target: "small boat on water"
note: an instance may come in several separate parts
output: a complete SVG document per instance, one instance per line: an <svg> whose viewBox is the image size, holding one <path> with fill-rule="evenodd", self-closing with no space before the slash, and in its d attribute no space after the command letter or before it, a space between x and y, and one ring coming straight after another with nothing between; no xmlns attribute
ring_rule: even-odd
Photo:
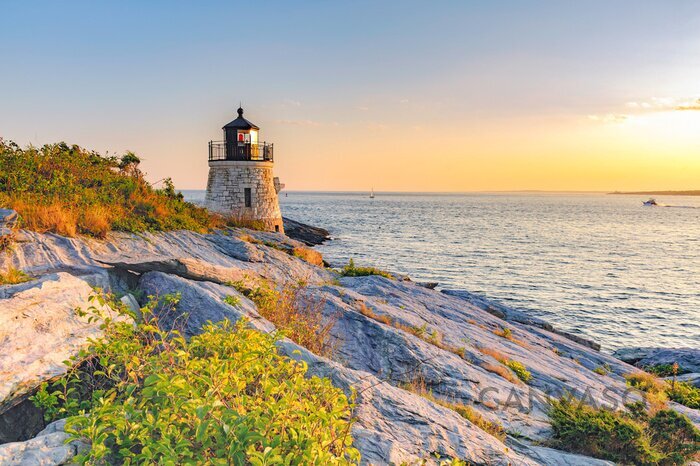
<svg viewBox="0 0 700 466"><path fill-rule="evenodd" d="M645 201L643 201L643 205L646 206L659 206L654 198L650 198L649 200Z"/></svg>
<svg viewBox="0 0 700 466"><path fill-rule="evenodd" d="M374 194L373 187L369 196L370 199L374 199L375 195Z"/></svg>

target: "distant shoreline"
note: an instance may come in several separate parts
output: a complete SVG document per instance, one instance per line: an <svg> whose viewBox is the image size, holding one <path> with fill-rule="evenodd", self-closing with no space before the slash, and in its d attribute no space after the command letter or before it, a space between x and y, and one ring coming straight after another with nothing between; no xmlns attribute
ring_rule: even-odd
<svg viewBox="0 0 700 466"><path fill-rule="evenodd" d="M617 195L655 195L678 196L700 196L700 190L673 191L646 191L630 192L616 191L608 194Z"/></svg>

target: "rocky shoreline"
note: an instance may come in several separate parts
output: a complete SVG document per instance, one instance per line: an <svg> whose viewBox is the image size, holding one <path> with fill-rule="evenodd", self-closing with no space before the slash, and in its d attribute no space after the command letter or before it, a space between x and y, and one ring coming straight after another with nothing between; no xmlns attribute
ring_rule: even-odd
<svg viewBox="0 0 700 466"><path fill-rule="evenodd" d="M353 437L365 464L413 464L424 460L437 464L436 456L465 459L469 464L566 465L598 465L613 463L553 449L546 397L567 392L586 396L593 404L621 406L623 402L641 399L638 393L630 392L624 376L639 369L599 350L593 342L557 331L549 324L464 291L434 291L407 279L372 276L345 277L298 252L327 236L327 232L284 219L289 236L235 228L206 235L187 231L135 234L111 233L103 240L13 230L13 244L0 255L0 270L12 267L26 272L34 278L22 284L0 286L0 443L0 464L68 464L83 444L65 444L61 423L44 426L41 414L26 400L41 383L65 373L64 360L84 346L88 338L99 336L99 327L76 314L76 308L86 308L95 286L117 293L132 306L144 305L144 296L180 292L181 298L171 319L185 319L185 334L196 335L204 322L247 318L256 330L274 332L275 326L260 315L254 303L230 286L231 281L265 278L280 286L303 281L307 295L319 303L320 312L334 323L330 333L337 346L332 358L320 357L286 339L278 343L281 353L308 363L309 374L328 378L347 393L357 393ZM406 388L418 378L435 397L467 405L481 416L504 427L505 440L494 437L454 411ZM526 383L515 377L504 378L502 358L520 362L532 376ZM672 352L659 351L627 358L635 364L675 359ZM699 411L671 402L670 406L700 425ZM688 352L682 364L697 363L697 352ZM223 298L236 295L238 305L229 305Z"/></svg>

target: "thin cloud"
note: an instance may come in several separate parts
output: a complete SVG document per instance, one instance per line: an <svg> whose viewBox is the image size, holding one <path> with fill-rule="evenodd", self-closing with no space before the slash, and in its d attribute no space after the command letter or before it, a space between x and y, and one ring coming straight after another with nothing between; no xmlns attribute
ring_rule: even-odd
<svg viewBox="0 0 700 466"><path fill-rule="evenodd" d="M611 114L597 115L588 115L588 118L593 121L596 121L604 123L622 123L626 121L629 117L629 115L623 114L619 114L609 113Z"/></svg>
<svg viewBox="0 0 700 466"><path fill-rule="evenodd" d="M301 102L296 100L290 99L284 99L283 103L286 105L292 106L295 107L299 107L301 106Z"/></svg>
<svg viewBox="0 0 700 466"><path fill-rule="evenodd" d="M626 103L626 107L637 112L656 112L679 111L696 111L700 110L700 98L683 99L664 97L652 97L651 99L644 101L634 101Z"/></svg>
<svg viewBox="0 0 700 466"><path fill-rule="evenodd" d="M693 102L687 103L682 104L675 107L675 110L682 111L700 111L700 98Z"/></svg>

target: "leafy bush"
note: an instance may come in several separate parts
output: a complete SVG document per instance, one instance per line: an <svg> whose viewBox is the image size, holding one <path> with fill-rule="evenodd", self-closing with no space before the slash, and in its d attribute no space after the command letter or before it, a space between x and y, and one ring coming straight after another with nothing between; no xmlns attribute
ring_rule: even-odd
<svg viewBox="0 0 700 466"><path fill-rule="evenodd" d="M247 328L245 321L234 325L226 321L205 326L202 333L187 341L176 332L159 330L148 306L142 311L144 321L135 326L131 322L104 320L105 339L95 341L75 359L69 373L50 388L44 385L34 398L35 403L45 409L49 417L70 416L65 430L73 437L87 439L92 447L77 458L81 464L287 464L296 465L357 464L360 454L353 448L350 434L352 406L340 389L333 387L327 379L305 377L307 366L278 354L273 337Z"/></svg>
<svg viewBox="0 0 700 466"><path fill-rule="evenodd" d="M13 267L10 267L4 271L0 271L0 285L6 285L17 284L25 282L31 280L31 277L24 272Z"/></svg>
<svg viewBox="0 0 700 466"><path fill-rule="evenodd" d="M46 145L40 148L30 146L24 149L11 142L0 141L0 205L16 210L20 217L20 227L41 232L52 232L67 236L73 236L80 233L102 238L111 230L135 232L183 229L202 231L224 225L224 220L204 209L183 201L182 196L176 192L171 180L165 180L163 189L154 189L147 183L138 167L139 159L132 153L128 152L120 158L101 156L97 153L63 143Z"/></svg>
<svg viewBox="0 0 700 466"><path fill-rule="evenodd" d="M676 382L668 384L666 391L667 396L673 401L694 409L700 409L700 389L686 382Z"/></svg>
<svg viewBox="0 0 700 466"><path fill-rule="evenodd" d="M661 410L651 417L648 413L642 413L637 405L631 413L618 412L603 408L596 409L570 397L566 397L551 401L549 415L557 447L570 451L625 464L646 465L672 465L683 464L694 456L700 449L700 433L685 416L671 410Z"/></svg>
<svg viewBox="0 0 700 466"><path fill-rule="evenodd" d="M391 279L395 278L390 274L390 273L374 267L357 267L355 264L353 259L350 259L349 263L341 269L341 275L343 276L354 277L376 275Z"/></svg>
<svg viewBox="0 0 700 466"><path fill-rule="evenodd" d="M628 385L632 387L648 393L663 393L665 390L665 382L652 375L644 372L638 372L636 373L628 374L625 376Z"/></svg>

